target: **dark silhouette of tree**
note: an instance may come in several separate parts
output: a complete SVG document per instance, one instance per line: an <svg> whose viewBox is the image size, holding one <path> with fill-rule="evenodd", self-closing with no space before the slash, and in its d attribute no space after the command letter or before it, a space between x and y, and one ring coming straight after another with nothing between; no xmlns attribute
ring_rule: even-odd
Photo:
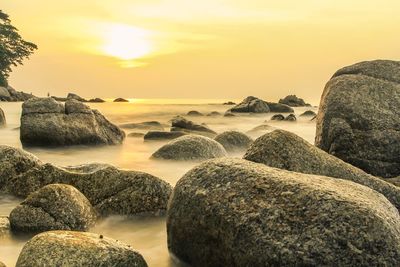
<svg viewBox="0 0 400 267"><path fill-rule="evenodd" d="M23 60L27 58L37 49L36 45L30 42L23 40L19 34L18 29L11 25L11 21L8 15L1 10L0 11L0 86L4 86L7 85L7 79L11 70L12 66L22 65Z"/></svg>

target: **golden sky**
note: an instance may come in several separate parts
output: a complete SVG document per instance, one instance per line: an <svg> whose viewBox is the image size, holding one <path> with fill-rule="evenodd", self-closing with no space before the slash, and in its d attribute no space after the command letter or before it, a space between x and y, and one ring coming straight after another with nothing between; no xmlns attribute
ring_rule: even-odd
<svg viewBox="0 0 400 267"><path fill-rule="evenodd" d="M255 95L272 101L289 94L296 94L317 105L323 88L332 74L340 67L360 61L380 58L400 60L400 27L400 0L283 0L279 1L265 0L172 0L166 1L144 0L2 0L1 9L10 15L13 23L27 40L35 42L40 48L25 65L15 68L10 79L12 85L18 89L41 95L50 94L62 96L71 91L87 97L172 98L243 98L248 95Z"/></svg>

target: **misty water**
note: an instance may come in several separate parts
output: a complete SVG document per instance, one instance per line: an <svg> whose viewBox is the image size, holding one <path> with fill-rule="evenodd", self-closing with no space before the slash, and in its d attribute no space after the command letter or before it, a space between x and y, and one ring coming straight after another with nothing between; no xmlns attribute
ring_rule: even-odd
<svg viewBox="0 0 400 267"><path fill-rule="evenodd" d="M48 162L62 166L68 166L95 162L112 164L120 168L147 172L163 179L174 186L181 176L198 163L167 162L155 161L149 159L152 153L165 143L159 142L144 142L142 138L133 138L127 137L122 145L94 147L79 146L63 148L29 148L28 151L34 154L44 162ZM143 255L149 266L179 266L177 262L172 259L167 250L167 241L165 221L165 217L151 217L141 216L129 217L111 216L100 221L90 231L122 241L129 244ZM223 113L231 106L221 105L226 100L136 100L129 103L97 103L89 104L92 108L97 109L115 124L150 121L158 121L165 124L165 129L169 131L170 120L177 115L184 115L191 110L196 110L205 114L215 111ZM239 115L235 117L212 116L186 117L196 122L205 124L217 132L232 130L247 132L257 126L267 124L271 126L270 130L250 133L249 135L255 138L274 128L281 128L295 133L313 144L315 133L315 122L310 121L310 117L304 118L297 116L307 110L317 111L315 107L294 108L298 120L294 122L269 121L274 113L258 115ZM0 143L16 147L22 147L19 138L19 123L21 111L21 103L8 103L0 102L0 107L5 112L7 124L6 128L0 130ZM14 266L21 249L29 237L25 236L11 237L0 237L0 259L8 266ZM0 195L0 215L8 216L10 212L21 200L10 196ZM139 130L131 130L125 132L144 132ZM235 157L241 157L241 154L229 155Z"/></svg>

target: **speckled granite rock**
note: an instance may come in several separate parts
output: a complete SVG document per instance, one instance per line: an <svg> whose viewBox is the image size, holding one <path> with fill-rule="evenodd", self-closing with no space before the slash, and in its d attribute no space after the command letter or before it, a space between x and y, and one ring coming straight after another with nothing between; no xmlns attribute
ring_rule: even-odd
<svg viewBox="0 0 400 267"><path fill-rule="evenodd" d="M236 131L227 131L217 135L214 139L214 140L221 144L224 147L226 151L231 152L238 152L245 150L249 147L253 140L250 137L243 133Z"/></svg>
<svg viewBox="0 0 400 267"><path fill-rule="evenodd" d="M226 151L222 145L214 140L207 137L196 135L186 135L171 141L160 148L152 154L151 158L155 159L170 160L179 160L183 161L196 160L202 160L214 158L223 157L227 155Z"/></svg>
<svg viewBox="0 0 400 267"><path fill-rule="evenodd" d="M51 266L70 266L74 267L83 266L91 267L104 266L124 267L129 266L142 267L146 267L147 265L143 257L129 246L118 241L103 236L98 234L69 231L51 231L37 235L30 240L23 248L17 262L16 267Z"/></svg>
<svg viewBox="0 0 400 267"><path fill-rule="evenodd" d="M270 110L267 104L262 100L258 98L251 96L250 96L246 98L240 103L228 110L228 112L247 113L268 113Z"/></svg>
<svg viewBox="0 0 400 267"><path fill-rule="evenodd" d="M315 143L318 147L371 174L383 177L395 177L400 175L400 61L378 60L374 61L363 62L338 70L327 84L322 95L317 120L317 127Z"/></svg>
<svg viewBox="0 0 400 267"><path fill-rule="evenodd" d="M11 211L10 216L10 221L12 232L28 232L35 233L53 230L73 230L86 231L89 227L93 226L97 218L97 214L87 198L73 186L62 184L50 184L29 195L23 202Z"/></svg>
<svg viewBox="0 0 400 267"><path fill-rule="evenodd" d="M383 194L395 206L400 210L400 189L385 181L368 174L361 170L339 159L312 145L300 137L287 131L281 130L276 130L257 138L244 155L244 159L255 162L264 164L268 166L287 170L297 172L320 175L349 180L371 188Z"/></svg>
<svg viewBox="0 0 400 267"><path fill-rule="evenodd" d="M349 181L321 176L290 172L243 160L226 158L207 161L192 169L178 181L170 200L167 218L168 247L173 254L193 266L379 266L400 266L400 219L399 212L384 196L369 188Z"/></svg>
<svg viewBox="0 0 400 267"><path fill-rule="evenodd" d="M110 122L101 114L96 110L92 110L84 104L76 100L67 100L65 104L58 102L53 98L36 98L26 101L22 106L22 110L20 134L20 138L23 145L30 146L55 146L82 145L121 144L125 136L124 132Z"/></svg>

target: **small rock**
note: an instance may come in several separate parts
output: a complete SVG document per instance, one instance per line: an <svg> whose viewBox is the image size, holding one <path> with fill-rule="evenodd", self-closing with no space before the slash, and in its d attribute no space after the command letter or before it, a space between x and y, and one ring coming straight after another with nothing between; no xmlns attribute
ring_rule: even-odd
<svg viewBox="0 0 400 267"><path fill-rule="evenodd" d="M285 121L296 121L297 119L295 115L293 114L288 115L285 119Z"/></svg>
<svg viewBox="0 0 400 267"><path fill-rule="evenodd" d="M114 102L128 102L130 101L123 98L118 98L113 101Z"/></svg>
<svg viewBox="0 0 400 267"><path fill-rule="evenodd" d="M314 111L310 110L308 110L306 111L300 115L298 116L302 117L306 117L304 116L309 117L315 117L317 115Z"/></svg>
<svg viewBox="0 0 400 267"><path fill-rule="evenodd" d="M243 133L236 131L227 131L217 135L214 139L214 140L221 144L225 149L228 152L239 152L247 149L253 141L250 137Z"/></svg>
<svg viewBox="0 0 400 267"><path fill-rule="evenodd" d="M67 99L71 99L76 100L80 102L87 102L87 100L83 98L78 95L73 93L70 93L67 95Z"/></svg>
<svg viewBox="0 0 400 267"><path fill-rule="evenodd" d="M226 112L224 115L224 117L235 117L236 115L230 112Z"/></svg>
<svg viewBox="0 0 400 267"><path fill-rule="evenodd" d="M175 131L191 133L195 134L204 135L208 137L214 137L217 133L206 126L204 125L200 125L191 121L188 120L180 116L176 117L172 119L171 127L171 131Z"/></svg>
<svg viewBox="0 0 400 267"><path fill-rule="evenodd" d="M295 111L290 106L283 104L280 103L266 102L270 110L270 112L288 113L292 113Z"/></svg>
<svg viewBox="0 0 400 267"><path fill-rule="evenodd" d="M161 131L149 131L149 132L145 134L144 139L146 141L156 141L171 140L183 136L188 134L184 132L175 131L171 132Z"/></svg>
<svg viewBox="0 0 400 267"><path fill-rule="evenodd" d="M279 103L288 105L289 106L293 107L297 107L312 106L309 104L305 103L305 101L301 98L299 98L295 95L289 95L284 98L279 100Z"/></svg>
<svg viewBox="0 0 400 267"><path fill-rule="evenodd" d="M210 117L216 116L220 116L221 114L222 113L215 111L213 111L208 114L206 115L208 116L212 116Z"/></svg>
<svg viewBox="0 0 400 267"><path fill-rule="evenodd" d="M236 105L236 103L231 101L230 101L223 103L223 105Z"/></svg>
<svg viewBox="0 0 400 267"><path fill-rule="evenodd" d="M190 111L186 114L189 116L204 116L204 114L202 114L202 113L198 111L193 110L191 111Z"/></svg>
<svg viewBox="0 0 400 267"><path fill-rule="evenodd" d="M100 98L93 98L95 99L91 99L87 102L96 103L102 103L106 102L106 101Z"/></svg>
<svg viewBox="0 0 400 267"><path fill-rule="evenodd" d="M272 116L271 119L271 120L280 121L285 120L285 119L284 115L280 114L276 114Z"/></svg>

